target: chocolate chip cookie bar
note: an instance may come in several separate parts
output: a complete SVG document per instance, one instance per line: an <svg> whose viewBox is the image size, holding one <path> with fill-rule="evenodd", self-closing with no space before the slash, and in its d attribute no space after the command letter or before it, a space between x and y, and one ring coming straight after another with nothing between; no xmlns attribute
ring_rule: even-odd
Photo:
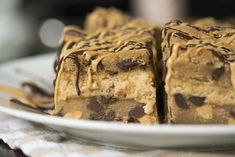
<svg viewBox="0 0 235 157"><path fill-rule="evenodd" d="M166 24L162 33L163 41L162 45L163 57L163 61L165 65L165 90L167 98L167 107L168 109L167 118L170 123L175 123L202 124L207 123L211 124L215 123L224 124L230 124L235 123L235 28L223 27L210 27L202 28L178 21L173 21Z"/></svg>
<svg viewBox="0 0 235 157"><path fill-rule="evenodd" d="M98 29L106 28L111 29L116 29L121 27L125 24L129 22L131 21L129 20L133 20L133 18L122 12L114 8L110 8L106 9L106 8L99 7L89 14L88 15L85 22L85 29L89 31L95 31Z"/></svg>
<svg viewBox="0 0 235 157"><path fill-rule="evenodd" d="M66 117L82 119L101 120L113 121L132 122L147 124L151 124L158 123L158 118L156 105L156 88L155 77L156 69L155 65L157 56L156 52L155 29L153 26L147 24L138 27L134 27L127 24L117 29L104 29L96 31L84 31L87 33L81 33L77 29L72 31L66 28L63 39L66 39L63 43L68 46L63 46L60 54L58 63L56 67L57 77L55 83L55 114Z"/></svg>

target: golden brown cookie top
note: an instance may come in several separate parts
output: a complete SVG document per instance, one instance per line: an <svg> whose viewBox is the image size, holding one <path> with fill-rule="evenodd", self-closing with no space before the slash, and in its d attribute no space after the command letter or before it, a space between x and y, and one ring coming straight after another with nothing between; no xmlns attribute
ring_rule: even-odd
<svg viewBox="0 0 235 157"><path fill-rule="evenodd" d="M76 41L74 36L70 37L71 33L67 34L66 30L72 31L66 27L64 35L64 44L60 58L64 58L68 57L72 55L77 56L79 60L88 66L90 65L93 66L93 70L96 71L99 63L107 71L113 73L120 71L127 71L137 66L145 66L150 64L150 56L156 56L155 43L155 37L154 39L155 30L153 26L149 25L138 27L139 28L126 25L118 29L114 29L110 30L108 29L104 29L91 33L77 37L79 39ZM75 34L80 34L79 32Z"/></svg>
<svg viewBox="0 0 235 157"><path fill-rule="evenodd" d="M118 10L114 8L109 8L109 9L98 7L91 13L87 16L85 24L85 29L89 31L95 31L98 29L106 28L111 29L119 28L120 27L124 24L131 20L131 17Z"/></svg>
<svg viewBox="0 0 235 157"><path fill-rule="evenodd" d="M213 52L212 53L222 61L227 63L235 61L235 28L231 27L225 27L215 26L203 28L188 24L183 22L177 21L172 21L168 23L167 23L164 28L162 32L162 36L164 40L162 46L163 44L163 49L168 47L169 48L174 44L179 44L182 48L186 49L189 47L195 47L209 49Z"/></svg>

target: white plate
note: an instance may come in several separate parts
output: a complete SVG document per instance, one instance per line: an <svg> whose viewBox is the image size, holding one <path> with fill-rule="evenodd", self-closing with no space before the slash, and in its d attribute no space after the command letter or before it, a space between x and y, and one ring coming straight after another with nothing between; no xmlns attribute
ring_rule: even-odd
<svg viewBox="0 0 235 157"><path fill-rule="evenodd" d="M0 104L0 111L7 114L23 119L42 124L59 131L67 133L75 137L84 138L94 142L123 147L140 148L179 148L202 147L206 148L211 147L235 147L235 126L219 125L151 125L129 124L95 121L80 120L64 119L64 118L48 116L21 110L11 107L9 103L1 99ZM0 66L0 83L4 82L7 83L16 84L26 77L19 77L15 72L14 68L19 68L23 70L45 78L48 77L53 78L51 66L54 58L54 54L24 59L5 64ZM3 71L4 75L1 75Z"/></svg>

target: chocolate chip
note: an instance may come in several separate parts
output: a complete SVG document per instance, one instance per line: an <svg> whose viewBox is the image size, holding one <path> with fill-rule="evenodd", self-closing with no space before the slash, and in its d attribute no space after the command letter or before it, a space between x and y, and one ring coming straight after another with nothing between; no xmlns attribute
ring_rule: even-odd
<svg viewBox="0 0 235 157"><path fill-rule="evenodd" d="M138 119L132 118L134 117L129 117L127 121L129 122L127 123L139 123Z"/></svg>
<svg viewBox="0 0 235 157"><path fill-rule="evenodd" d="M111 71L107 70L106 72L111 75L115 75L119 73L116 71Z"/></svg>
<svg viewBox="0 0 235 157"><path fill-rule="evenodd" d="M188 109L188 106L182 94L178 93L174 95L175 101L175 102L177 105L179 107L183 109Z"/></svg>
<svg viewBox="0 0 235 157"><path fill-rule="evenodd" d="M192 103L197 106L202 106L205 102L206 97L194 96L190 96L188 100Z"/></svg>
<svg viewBox="0 0 235 157"><path fill-rule="evenodd" d="M139 64L135 61L137 60L129 59L125 59L127 60L123 60L119 62L116 64L118 68L123 69L121 70L127 71L131 68Z"/></svg>
<svg viewBox="0 0 235 157"><path fill-rule="evenodd" d="M100 112L90 114L90 115L89 119L92 120L103 120L105 114L104 111L100 111Z"/></svg>
<svg viewBox="0 0 235 157"><path fill-rule="evenodd" d="M100 112L104 110L103 106L101 106L95 97L92 97L89 102L87 106L87 108L91 110L96 112Z"/></svg>
<svg viewBox="0 0 235 157"><path fill-rule="evenodd" d="M234 107L231 111L230 109L230 115L235 118L235 109Z"/></svg>
<svg viewBox="0 0 235 157"><path fill-rule="evenodd" d="M115 121L123 121L123 118L121 117L117 117L116 116Z"/></svg>
<svg viewBox="0 0 235 157"><path fill-rule="evenodd" d="M223 75L225 71L225 67L223 67L215 69L212 73L212 80L218 81L222 75Z"/></svg>
<svg viewBox="0 0 235 157"><path fill-rule="evenodd" d="M139 118L143 116L145 114L144 111L143 107L137 106L136 107L132 109L129 113L129 117L135 118Z"/></svg>
<svg viewBox="0 0 235 157"><path fill-rule="evenodd" d="M105 115L104 120L109 121L110 121L114 120L116 115L114 111L110 111L106 114L108 115Z"/></svg>
<svg viewBox="0 0 235 157"><path fill-rule="evenodd" d="M118 99L113 96L101 96L101 99L100 100L102 104L111 104L117 101L117 100Z"/></svg>

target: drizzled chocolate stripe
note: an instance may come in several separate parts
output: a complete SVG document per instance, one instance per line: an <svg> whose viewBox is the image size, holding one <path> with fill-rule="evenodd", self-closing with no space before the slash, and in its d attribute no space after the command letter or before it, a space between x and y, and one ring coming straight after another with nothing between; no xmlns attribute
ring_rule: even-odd
<svg viewBox="0 0 235 157"><path fill-rule="evenodd" d="M187 26L196 30L200 32L209 33L208 31L199 27L197 27L193 25L187 24Z"/></svg>
<svg viewBox="0 0 235 157"><path fill-rule="evenodd" d="M233 27L229 27L215 26L208 27L205 29L199 27L189 24L185 25L187 26L201 32L208 33L216 31L221 31L226 29L227 28L232 28L233 30ZM169 25L173 23L178 24L176 25L181 25L183 22L175 20L173 21L171 21L165 24L165 25Z"/></svg>
<svg viewBox="0 0 235 157"><path fill-rule="evenodd" d="M209 34L209 32L218 31L225 30L225 27L215 26L210 26L212 27L207 27L206 30Z"/></svg>
<svg viewBox="0 0 235 157"><path fill-rule="evenodd" d="M147 47L143 46L139 47L133 47L128 50L134 50L147 49Z"/></svg>
<svg viewBox="0 0 235 157"><path fill-rule="evenodd" d="M225 34L224 37L229 37L235 34L235 32L232 32Z"/></svg>
<svg viewBox="0 0 235 157"><path fill-rule="evenodd" d="M54 87L58 76L58 73L61 67L61 65L63 61L64 57L62 57L59 61L59 62L55 71L56 72L56 76L53 82Z"/></svg>
<svg viewBox="0 0 235 157"><path fill-rule="evenodd" d="M59 67L57 67L60 61L59 60L61 53L63 48L66 43L64 40L60 46L55 59L53 67L54 67L54 72L55 72L59 71L56 69Z"/></svg>
<svg viewBox="0 0 235 157"><path fill-rule="evenodd" d="M35 108L28 104L24 103L21 101L17 99L10 99L9 101L14 104L19 105L25 109L28 109L35 112L43 114L49 114L43 111L45 111L45 110L38 107L35 107Z"/></svg>
<svg viewBox="0 0 235 157"><path fill-rule="evenodd" d="M199 39L198 38L191 36L190 37L187 33L183 32L177 32L173 34L181 38L182 39L186 40L186 41L195 39Z"/></svg>
<svg viewBox="0 0 235 157"><path fill-rule="evenodd" d="M77 43L75 42L71 42L67 47L66 49L68 50L69 49L73 48L73 46Z"/></svg>
<svg viewBox="0 0 235 157"><path fill-rule="evenodd" d="M220 61L225 62L226 62L226 60L222 54L214 50L211 50L213 55L217 57Z"/></svg>
<svg viewBox="0 0 235 157"><path fill-rule="evenodd" d="M229 32L231 33L227 33L223 36L222 34L216 34L212 35L215 37L213 38L219 39L223 37L230 37L234 35L235 33L235 32Z"/></svg>
<svg viewBox="0 0 235 157"><path fill-rule="evenodd" d="M75 65L76 65L77 73L77 75L75 83L76 90L78 95L80 95L79 80L79 78L80 74L79 76L80 68L80 64L76 53L73 53L71 54L65 58L65 59L69 58L73 60Z"/></svg>
<svg viewBox="0 0 235 157"><path fill-rule="evenodd" d="M129 41L125 43L121 43L123 44L119 47L114 49L115 53L116 52L122 51L125 47L132 45L134 45L138 47L142 47L145 46L141 43L136 41Z"/></svg>
<svg viewBox="0 0 235 157"><path fill-rule="evenodd" d="M148 50L150 55L149 58L150 63L151 67L151 70L154 75L152 76L154 77L153 80L156 80L157 76L157 70L155 65L154 64L153 56L152 47L153 44L152 41L147 41L146 43L146 47ZM157 87L157 82L155 81L153 81L153 87Z"/></svg>
<svg viewBox="0 0 235 157"><path fill-rule="evenodd" d="M37 85L33 83L29 82L24 82L20 85L22 85L22 87L26 87L29 88L32 95L37 95L41 96L45 97L43 96L48 97L53 97L54 95L54 93L50 93L47 91L43 89Z"/></svg>
<svg viewBox="0 0 235 157"><path fill-rule="evenodd" d="M86 43L82 45L79 49L90 47L90 43Z"/></svg>
<svg viewBox="0 0 235 157"><path fill-rule="evenodd" d="M222 54L221 51L215 51L214 49L208 48L206 49L210 51L211 51L214 56L215 56L221 61L225 63L230 63L235 61L235 54ZM220 47L218 47L209 43L198 43L203 45L193 44L189 44L184 47L180 47L180 50L187 51L188 48L191 47L197 47L197 48L205 46L210 46L214 48L221 48L224 52L229 53L227 52L232 52L228 49L224 49ZM171 44L170 51L170 55L172 54L174 43L172 46Z"/></svg>
<svg viewBox="0 0 235 157"><path fill-rule="evenodd" d="M186 41L195 39L199 39L197 37L193 36L191 36L187 33L180 30L168 27L166 27L163 32L165 36L167 35L167 43L171 44L170 43L170 40L172 36L173 35L182 39ZM172 31L170 32L167 34L168 30L169 31Z"/></svg>
<svg viewBox="0 0 235 157"><path fill-rule="evenodd" d="M166 25L170 25L168 24L174 23L178 25L182 24L183 22L179 20L173 20L171 21L164 24Z"/></svg>
<svg viewBox="0 0 235 157"><path fill-rule="evenodd" d="M98 39L101 34L101 32L99 32L99 33L95 35L88 39L88 40L97 39Z"/></svg>
<svg viewBox="0 0 235 157"><path fill-rule="evenodd" d="M86 34L76 30L69 30L65 32L65 35L69 35L79 37L85 37L86 35Z"/></svg>

